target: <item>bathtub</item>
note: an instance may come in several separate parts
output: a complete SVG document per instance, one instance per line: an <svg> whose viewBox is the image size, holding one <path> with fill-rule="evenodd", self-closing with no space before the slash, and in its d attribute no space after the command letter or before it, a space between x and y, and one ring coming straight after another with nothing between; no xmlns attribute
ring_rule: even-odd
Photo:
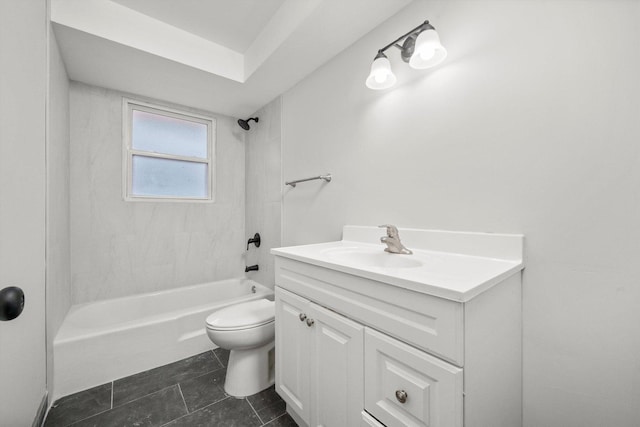
<svg viewBox="0 0 640 427"><path fill-rule="evenodd" d="M215 310L235 303L263 298L274 299L272 290L248 279L240 278L202 284L153 293L75 305L68 312L54 340L54 395L52 401L63 396L188 357L215 348L206 333L205 318Z"/></svg>

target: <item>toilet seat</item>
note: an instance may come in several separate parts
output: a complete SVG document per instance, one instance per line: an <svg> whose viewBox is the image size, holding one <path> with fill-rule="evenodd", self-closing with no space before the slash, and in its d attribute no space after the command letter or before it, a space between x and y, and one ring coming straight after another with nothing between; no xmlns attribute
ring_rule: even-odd
<svg viewBox="0 0 640 427"><path fill-rule="evenodd" d="M255 394L274 384L274 366L273 359L275 328L275 302L265 299L259 299L227 306L216 311L209 315L206 320L206 333L212 342L216 346L230 351L224 387L226 393L235 397L243 397Z"/></svg>
<svg viewBox="0 0 640 427"><path fill-rule="evenodd" d="M266 299L260 299L252 301L236 304L230 306L216 311L207 317L206 322L207 329L222 331L228 331L248 329L259 327L274 322L275 314L275 303Z"/></svg>

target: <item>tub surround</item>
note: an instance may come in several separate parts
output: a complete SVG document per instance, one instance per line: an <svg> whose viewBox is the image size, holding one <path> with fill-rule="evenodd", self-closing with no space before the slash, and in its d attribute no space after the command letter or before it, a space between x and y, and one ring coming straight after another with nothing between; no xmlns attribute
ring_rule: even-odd
<svg viewBox="0 0 640 427"><path fill-rule="evenodd" d="M73 304L113 298L238 277L243 272L246 237L244 232L245 192L244 166L245 156L244 132L233 118L183 107L168 105L179 109L212 115L216 120L215 201L211 203L165 202L129 202L122 199L122 96L156 102L136 96L72 82L70 89L71 127L71 170L70 174L71 254Z"/></svg>
<svg viewBox="0 0 640 427"><path fill-rule="evenodd" d="M245 143L246 159L245 163L246 173L246 213L245 230L248 238L256 232L260 233L262 240L260 248L251 246L246 253L246 265L259 264L259 271L251 273L249 277L272 289L274 285L274 260L269 249L281 246L281 208L282 181L281 170L281 98L279 97L251 115L260 117L259 123L252 123L251 130L246 132Z"/></svg>
<svg viewBox="0 0 640 427"><path fill-rule="evenodd" d="M72 393L202 352L214 346L206 335L205 320L213 311L233 304L272 296L271 290L253 281L245 279L230 279L158 292L77 305L73 306L64 321L54 341L54 398ZM254 285L257 292L252 292Z"/></svg>

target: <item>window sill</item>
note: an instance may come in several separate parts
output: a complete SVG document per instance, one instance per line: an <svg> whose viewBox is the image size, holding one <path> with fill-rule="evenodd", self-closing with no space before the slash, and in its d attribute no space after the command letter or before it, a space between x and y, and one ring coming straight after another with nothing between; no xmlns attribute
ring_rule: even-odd
<svg viewBox="0 0 640 427"><path fill-rule="evenodd" d="M216 201L213 199L181 198L169 197L164 198L154 197L132 197L126 196L122 199L126 202L143 202L150 203L148 202L157 203L206 203L213 203Z"/></svg>

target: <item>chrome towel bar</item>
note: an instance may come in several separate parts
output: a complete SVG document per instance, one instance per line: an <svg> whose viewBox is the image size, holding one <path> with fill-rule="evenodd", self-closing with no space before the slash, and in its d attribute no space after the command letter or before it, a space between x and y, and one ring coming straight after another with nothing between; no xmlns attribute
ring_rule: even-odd
<svg viewBox="0 0 640 427"><path fill-rule="evenodd" d="M326 175L321 175L313 177L302 179L286 182L285 181L285 185L289 185L295 188L297 184L303 182L314 180L323 180L326 182L331 182L332 178L331 174L324 174Z"/></svg>

